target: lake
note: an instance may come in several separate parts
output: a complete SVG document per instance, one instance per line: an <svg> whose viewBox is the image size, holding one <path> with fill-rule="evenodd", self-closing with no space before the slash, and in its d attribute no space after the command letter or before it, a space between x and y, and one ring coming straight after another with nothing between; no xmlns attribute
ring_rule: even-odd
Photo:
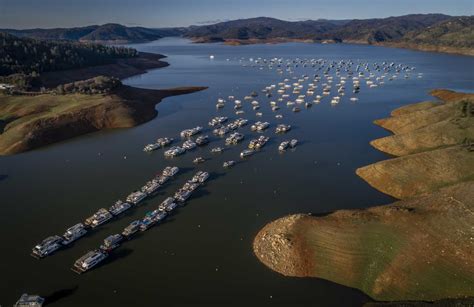
<svg viewBox="0 0 474 307"><path fill-rule="evenodd" d="M350 209L390 203L393 199L373 189L355 174L356 168L388 158L368 145L370 141L390 134L371 122L389 115L391 110L406 104L431 99L428 90L439 87L463 91L474 91L474 58L470 57L371 46L342 44L327 45L293 43L273 45L227 46L219 44L193 44L182 38L167 38L155 42L131 45L141 51L165 54L171 66L124 80L125 85L147 88L166 88L180 86L209 86L207 90L187 95L166 98L157 107L159 114L154 120L134 128L113 130L90 134L29 152L0 158L0 232L4 234L0 270L0 305L12 305L23 292L48 296L52 306L131 306L187 304L221 305L253 303L261 305L292 304L327 306L359 306L370 299L361 292L323 280L285 277L269 270L254 257L252 250L253 236L267 223L279 217L294 213L325 213L339 209ZM283 104L277 113L284 117L278 121L261 89L291 77L306 74L311 78L315 73L311 66L293 68L293 75L277 73L277 69L251 64L256 58L323 59L329 61L393 62L416 68L409 79L401 77L375 88L362 87L357 102L350 102L348 93L338 105L330 105L328 98L297 114ZM41 261L30 257L31 248L47 236L64 233L66 228L85 219L101 207L108 207L142 185L167 165L177 165L182 171L154 196L119 218L96 229L72 245ZM138 235L113 252L106 262L86 274L78 275L69 270L75 260L91 249L97 248L108 235L121 232L129 223L155 208L189 179L198 169L211 172L211 178L173 215L164 223ZM251 124L258 120L270 122L268 144L258 153L244 160L237 157L255 133L250 131L250 124L238 130L246 136L244 142L227 148L221 155L210 155L209 148L223 145L223 139L214 135L207 123L213 116L244 117ZM145 145L163 136L179 138L179 131L201 125L212 142L174 159L165 159L162 150L147 154L142 150ZM230 101L222 110L216 110L217 99L232 95L241 99L253 91L258 91L262 117L258 119L248 103L244 103L245 114L237 116ZM276 146L286 138L298 138L299 144L295 150L279 153ZM275 135L274 130L277 122L291 124L293 129L284 136ZM221 163L232 158L238 162L234 168L225 171ZM210 159L197 166L191 162L197 155Z"/></svg>

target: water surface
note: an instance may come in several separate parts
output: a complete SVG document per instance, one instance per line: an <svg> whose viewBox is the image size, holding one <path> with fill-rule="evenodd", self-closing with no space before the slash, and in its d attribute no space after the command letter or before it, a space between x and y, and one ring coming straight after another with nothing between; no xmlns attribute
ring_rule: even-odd
<svg viewBox="0 0 474 307"><path fill-rule="evenodd" d="M140 50L165 54L171 66L125 80L126 84L146 88L164 88L187 85L209 85L208 90L188 95L167 98L157 106L159 113L156 119L135 128L99 132L22 154L0 158L0 231L4 234L1 260L0 305L10 305L24 292L52 296L55 306L123 306L166 305L192 303L215 304L292 304L328 306L358 306L368 300L362 293L324 280L287 278L268 270L252 254L252 239L261 227L270 221L287 214L303 212L323 213L338 209L349 209L390 203L393 199L376 191L354 174L356 168L388 157L369 146L370 140L389 134L371 123L375 119L388 116L391 110L405 104L430 99L426 92L437 87L474 91L474 58L371 46L298 44L258 45L233 47L215 44L192 44L182 39L169 38L146 44L132 45ZM279 154L276 148L282 137L275 137L273 131L276 121L266 98L260 96L262 118L274 124L267 134L273 138L262 151L227 171L221 167L223 160L238 159L238 154L253 134L248 126L240 130L246 137L244 144L232 147L221 155L210 156L209 147L223 145L223 140L211 134L206 122L217 114L236 118L230 105L218 112L215 107L217 98L232 95L240 98L284 79L273 70L242 67L241 57L320 58L330 60L391 61L417 67L415 71L423 73L423 78L400 79L370 90L363 88L356 103L350 103L346 97L334 108L327 101L296 114L282 106L283 122L294 125L288 137L300 139L301 145L295 151ZM167 165L178 165L183 171L156 196L118 219L94 231L68 248L40 261L28 256L32 247L48 235L63 233L66 228L82 220L101 207L109 207L113 202L139 187ZM87 251L98 246L106 236L119 232L130 222L153 209L187 180L198 168L212 172L212 178L166 223L141 234L115 251L108 261L96 269L80 276L69 270L74 261ZM169 136L177 138L180 130L202 124L212 139L211 144L173 160L164 159L162 151L146 154L142 152L143 146L158 137ZM191 162L198 154L212 159L197 167ZM245 118L255 122L255 113L246 106ZM295 70L295 75L312 74L311 68Z"/></svg>

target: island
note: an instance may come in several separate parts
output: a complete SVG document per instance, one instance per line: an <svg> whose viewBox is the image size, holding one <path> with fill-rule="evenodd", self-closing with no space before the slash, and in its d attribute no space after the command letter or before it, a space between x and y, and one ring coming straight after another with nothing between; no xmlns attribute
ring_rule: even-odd
<svg viewBox="0 0 474 307"><path fill-rule="evenodd" d="M341 210L323 215L297 214L283 217L264 226L255 237L253 247L256 257L269 268L287 276L318 277L361 290L377 301L434 301L446 299L465 299L474 296L474 249L472 231L474 219L474 95L446 90L435 90L431 94L440 99L405 106L393 111L390 118L374 121L395 134L372 142L373 146L394 156L394 158L359 168L357 174L375 188L401 200L391 204L356 210Z"/></svg>

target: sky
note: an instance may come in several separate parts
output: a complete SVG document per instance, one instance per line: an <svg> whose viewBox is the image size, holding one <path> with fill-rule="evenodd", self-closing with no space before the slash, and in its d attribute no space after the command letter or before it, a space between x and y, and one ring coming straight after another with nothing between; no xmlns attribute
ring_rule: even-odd
<svg viewBox="0 0 474 307"><path fill-rule="evenodd" d="M0 28L14 28L18 29L37 28L70 27L109 23L118 23L130 26L159 27L170 27L206 24L235 19L264 16L277 18L291 21L313 19L359 19L394 16L417 13L442 13L450 15L474 15L474 0L108 0L0 0Z"/></svg>

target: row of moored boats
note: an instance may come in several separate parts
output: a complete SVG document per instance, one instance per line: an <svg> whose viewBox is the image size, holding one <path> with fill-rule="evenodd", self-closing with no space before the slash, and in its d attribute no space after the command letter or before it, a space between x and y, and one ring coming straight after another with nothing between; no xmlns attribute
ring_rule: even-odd
<svg viewBox="0 0 474 307"><path fill-rule="evenodd" d="M168 166L160 173L156 175L153 179L149 181L140 189L131 193L126 197L126 201L119 200L107 209L102 207L91 216L86 218L84 222L76 224L68 228L62 236L56 235L50 236L39 243L32 249L32 256L39 258L43 258L52 254L62 247L67 246L87 234L88 231L97 227L120 215L131 208L133 206L137 205L146 198L153 195L161 186L178 173L179 168L175 166Z"/></svg>
<svg viewBox="0 0 474 307"><path fill-rule="evenodd" d="M146 213L143 218L132 222L124 228L122 232L118 234L113 234L105 238L103 242L98 249L91 250L75 261L72 270L79 274L87 271L95 267L109 256L112 251L120 246L123 242L132 238L136 233L145 231L162 222L180 206L183 206L187 200L197 188L205 183L209 177L209 173L204 171L199 171L189 180L171 197L166 198L155 210Z"/></svg>

